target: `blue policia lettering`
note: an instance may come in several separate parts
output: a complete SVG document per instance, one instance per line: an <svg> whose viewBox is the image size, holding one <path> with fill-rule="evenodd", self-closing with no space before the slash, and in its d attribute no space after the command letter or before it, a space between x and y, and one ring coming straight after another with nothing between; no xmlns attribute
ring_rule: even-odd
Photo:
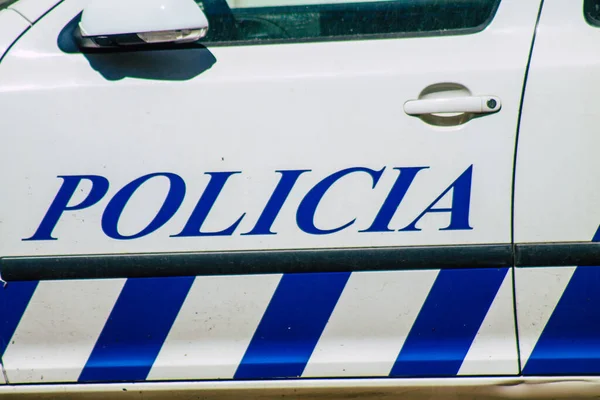
<svg viewBox="0 0 600 400"><path fill-rule="evenodd" d="M177 213L185 198L186 192L186 182L178 175L166 171L144 175L123 186L109 201L102 215L101 228L107 237L118 240L131 240L146 236L163 227ZM439 230L473 230L469 222L473 168L472 164L408 225L398 230L390 227L391 221L404 200L405 196L420 172L430 168L426 166L412 167L396 167L398 177L369 227L358 232L364 233L387 232L414 232L422 230L416 226L422 218L431 213L448 213L450 217L449 225ZM71 176L59 176L63 182L34 235L23 241L58 240L51 235L64 213L79 211L95 206L108 193L109 183L107 178L95 175L75 175ZM356 218L336 227L320 228L314 219L319 205L330 189L343 178L356 173L367 174L372 180L371 190L375 189L385 169L378 170L362 167L352 167L333 173L314 185L299 203L296 213L296 227L305 233L313 235L330 235L346 229L355 224ZM206 172L210 179L195 207L181 231L169 237L204 237L233 235L246 215L242 214L228 227L214 231L201 230L228 181L242 171ZM119 231L119 221L129 201L139 188L152 179L168 179L169 189L158 212L153 217L149 216L150 222L135 234L124 234ZM276 235L272 227L300 176L312 170L278 170L280 179L253 228L240 236ZM68 205L82 181L89 181L91 188L85 199L74 205ZM439 207L438 203L451 194L451 207ZM358 188L357 196L370 188Z"/></svg>
<svg viewBox="0 0 600 400"><path fill-rule="evenodd" d="M405 168L393 168L399 171L399 175L396 181L370 227L366 230L362 230L359 232L390 232L394 231L388 227L391 221L409 188L412 184L416 176L421 170L430 168L428 167L409 167Z"/></svg>
<svg viewBox="0 0 600 400"><path fill-rule="evenodd" d="M301 174L306 172L310 172L310 170L283 170L279 171L275 171L282 175L280 181L260 216L256 224L252 230L241 235L273 235L277 233L271 232L271 227L284 204L291 191Z"/></svg>
<svg viewBox="0 0 600 400"><path fill-rule="evenodd" d="M473 166L470 166L412 222L407 226L399 230L402 231L419 231L420 229L416 227L417 223L428 213L436 213L449 212L451 216L451 222L447 227L439 230L472 230L469 221L471 191ZM450 208L434 208L435 205L447 195L450 190L452 190L452 204Z"/></svg>
<svg viewBox="0 0 600 400"><path fill-rule="evenodd" d="M334 233L345 229L354 224L355 219L339 227L331 229L320 229L315 226L314 218L318 206L325 194L331 187L335 183L344 176L358 172L368 173L372 178L373 182L372 188L376 188L375 187L385 169L385 167L379 171L375 171L367 168L356 167L343 170L333 174L324 179L313 187L306 195L299 205L296 218L298 227L303 231L310 234L319 235Z"/></svg>
<svg viewBox="0 0 600 400"><path fill-rule="evenodd" d="M23 240L27 241L58 240L51 236L54 229L62 215L66 211L73 211L88 208L94 205L104 197L108 190L109 186L109 182L105 177L94 175L75 175L71 176L58 176L63 179L63 183L34 235L29 238ZM77 205L68 206L69 202L82 180L87 180L91 182L92 186L90 192L86 198Z"/></svg>
<svg viewBox="0 0 600 400"><path fill-rule="evenodd" d="M228 228L215 232L202 232L201 229L203 224L208 216L218 197L225 185L227 181L232 175L241 173L241 171L233 172L209 172L205 174L212 176L209 183L197 204L185 226L180 233L170 237L185 237L208 236L231 236L244 217L245 213L241 216Z"/></svg>
<svg viewBox="0 0 600 400"><path fill-rule="evenodd" d="M176 174L170 173L153 173L141 177L128 184L118 191L108 204L102 216L102 228L104 233L109 237L116 239L136 239L147 235L155 231L161 227L173 217L182 203L185 196L186 186L184 180ZM168 179L170 183L170 187L166 198L157 214L151 222L143 229L139 232L135 234L127 236L123 235L118 232L118 223L124 209L130 199L135 192L142 184L155 177L164 177Z"/></svg>

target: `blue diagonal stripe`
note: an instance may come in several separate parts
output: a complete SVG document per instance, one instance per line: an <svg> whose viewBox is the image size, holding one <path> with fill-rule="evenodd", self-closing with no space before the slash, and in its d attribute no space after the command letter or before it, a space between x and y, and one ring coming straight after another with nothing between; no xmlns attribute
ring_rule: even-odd
<svg viewBox="0 0 600 400"><path fill-rule="evenodd" d="M544 329L523 371L524 375L549 375L553 374L572 375L600 374L600 266L586 266L576 268L563 294ZM600 242L600 227L593 238L593 242Z"/></svg>
<svg viewBox="0 0 600 400"><path fill-rule="evenodd" d="M592 242L600 242L600 225L596 232L593 238L592 237Z"/></svg>
<svg viewBox="0 0 600 400"><path fill-rule="evenodd" d="M195 277L172 277L168 278L146 278L128 279L123 288L121 293L79 378L79 382L106 381L134 381L145 380L160 349L182 305L193 282Z"/></svg>
<svg viewBox="0 0 600 400"><path fill-rule="evenodd" d="M0 287L0 313L1 317L0 334L0 356L3 356L6 349L34 293L38 283L37 281L20 281L18 282L10 282L4 287Z"/></svg>
<svg viewBox="0 0 600 400"><path fill-rule="evenodd" d="M351 273L307 273L305 274L289 274L283 276L236 372L235 379L259 379L300 377L317 343Z"/></svg>
<svg viewBox="0 0 600 400"><path fill-rule="evenodd" d="M542 333L523 371L527 375L565 374L570 375L579 374L583 375L600 373L600 267L578 267L575 271L552 315Z"/></svg>
<svg viewBox="0 0 600 400"><path fill-rule="evenodd" d="M509 269L469 269L441 270L418 316L393 367L390 375L397 377L427 377L456 375Z"/></svg>

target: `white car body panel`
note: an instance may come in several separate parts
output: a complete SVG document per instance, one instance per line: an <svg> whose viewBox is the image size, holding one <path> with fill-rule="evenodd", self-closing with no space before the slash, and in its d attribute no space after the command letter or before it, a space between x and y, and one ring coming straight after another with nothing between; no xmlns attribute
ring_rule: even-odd
<svg viewBox="0 0 600 400"><path fill-rule="evenodd" d="M491 25L480 33L462 36L209 48L218 62L193 79L179 82L145 80L118 76L134 66L118 54L97 59L101 63L119 63L122 69L102 72L116 75L107 80L90 63L82 54L64 54L57 46L55 35L82 9L78 1L64 1L19 43L0 66L0 91L7 116L0 125L15 150L0 159L0 165L16 172L0 177L1 183L14 188L13 195L3 198L4 210L18 210L2 214L4 228L0 233L0 254L6 256L140 252L356 247L494 243L509 243L512 169L516 124L525 67L539 2L503 0ZM135 240L113 240L105 235L100 227L103 209L117 190L140 176L159 171L172 171L187 181L186 199L174 217L156 232ZM449 225L448 213L428 214L419 223L420 232L357 232L368 228L398 175L395 167L428 166L415 180L389 226L396 230L407 225L472 164L473 172L470 218L473 230L441 230ZM454 128L436 128L403 113L402 104L430 85L442 82L461 82L475 94L492 93L502 99L503 110ZM60 186L59 174L100 174L110 179L109 193L94 207L75 213L65 213L54 232L59 241L26 241L36 230ZM294 217L299 203L310 188L331 173L355 166L386 170L373 191L371 177L363 173L350 175L336 185L319 205L315 223L322 229L331 229L356 218L354 226L330 235L311 235L299 230ZM228 182L202 229L220 231L246 214L233 236L169 237L180 232L208 182L207 171L243 171ZM298 181L273 226L274 235L239 235L252 229L279 179L276 169L313 169ZM150 221L165 199L166 182L154 179L138 191L124 212L118 228L126 234L136 233ZM148 54L152 69L138 73L152 75L166 55ZM37 110L35 119L23 117L24 105ZM24 121L18 132L11 128L16 119ZM437 207L449 204L452 196L446 196ZM77 128L65 130L65 120Z"/></svg>
<svg viewBox="0 0 600 400"><path fill-rule="evenodd" d="M503 0L489 26L481 32L463 35L253 46L208 46L208 50L84 55L66 48L61 32L83 8L80 1L64 0L35 24L0 63L0 106L4 111L0 131L12 147L0 157L0 184L13 188L1 201L0 256L30 256L254 250L489 244L511 243L511 189L516 131L523 81L540 1ZM139 362L149 372L120 380L239 379L243 365L257 366L247 359L252 343L259 341L275 307L288 301L282 283L303 279L285 274L272 275L139 279L9 283L7 292L28 285L29 299L2 356L9 383L88 382L114 378L88 378L104 365L127 369L131 359L97 359L110 332L134 332L139 326L110 328L119 320L135 324L149 312L143 305L169 303L169 292L157 298L157 289L187 279L190 292L172 292L182 296L180 308L172 307L173 320L163 324L167 333L156 354ZM468 325L474 337L462 347L456 375L518 375L511 269L503 268L336 273L304 275L309 282L326 279L314 293L301 293L306 304L341 281L337 296L294 313L307 318L316 310L332 308L304 368L283 377L398 376L414 360L409 352L400 364L403 350L431 347L418 330L427 328L427 322L445 319L436 315L438 296L454 296L469 305L474 292L478 317L448 328L449 334ZM108 202L126 185L141 176L159 172L177 173L187 184L184 202L172 218L153 232L130 241L107 237L102 222ZM455 127L435 127L404 113L403 104L431 85L450 82L462 84L475 95L497 96L502 102L502 110ZM98 175L110 181L108 192L98 203L83 210L64 213L51 233L57 240L33 240L66 175ZM164 177L145 183L130 199L115 229L124 237L144 230L164 203L169 187ZM211 232L221 231L245 214L234 234L197 237L172 237L181 231L209 182L206 172L242 171L228 181L201 229ZM328 175L353 167L364 169L337 182L319 204L314 223L321 230L336 228L356 218L349 228L327 234L313 234L300 227L299 206L311 190ZM467 208L472 229L444 230L451 222L448 212L427 214L418 224L419 229L400 233L439 197L438 207L449 207L464 189L448 190L453 182L472 171ZM244 235L252 230L281 177L276 171L310 169L299 178L273 224L271 235ZM359 232L368 229L398 177L396 168L422 167L389 224L391 231ZM84 182L68 204L77 204L96 189ZM126 288L155 283L143 298ZM139 302L134 308L124 308L123 292ZM286 329L305 329L306 321ZM137 351L135 344L122 351Z"/></svg>
<svg viewBox="0 0 600 400"><path fill-rule="evenodd" d="M0 11L0 60L13 43L18 39L20 35L30 27L30 23L17 13L9 9Z"/></svg>
<svg viewBox="0 0 600 400"><path fill-rule="evenodd" d="M544 3L533 48L524 99L515 170L514 241L523 248L529 247L541 257L563 242L564 250L545 262L536 261L534 257L519 261L515 272L516 284L515 289L522 375L598 375L597 331L598 287L600 283L600 265L594 257L581 257L582 254L597 255L600 238L600 160L597 153L600 143L596 128L600 113L598 106L597 88L600 83L600 57L595 49L600 39L600 28L587 21L584 3L567 0L551 0Z"/></svg>
<svg viewBox="0 0 600 400"><path fill-rule="evenodd" d="M515 272L515 279L517 296L516 301L517 317L519 332L519 341L520 355L522 367L525 367L541 335L575 271L577 267L552 267L548 268L540 267L538 268L517 268Z"/></svg>
<svg viewBox="0 0 600 400"><path fill-rule="evenodd" d="M545 1L533 52L525 94L516 167L515 210L515 243L563 242L590 242L600 223L600 159L596 151L600 146L600 137L595 130L600 116L600 110L597 104L597 88L600 83L600 54L594 50L600 39L600 29L589 25L585 20L581 5L575 7L570 0Z"/></svg>
<svg viewBox="0 0 600 400"><path fill-rule="evenodd" d="M597 99L600 29L586 22L579 3L569 0L503 0L488 27L471 34L258 45L207 45L206 49L82 54L74 48L65 30L86 3L76 0L21 0L0 14L0 135L6 144L0 154L0 186L11 189L0 197L0 261L31 256L46 257L182 254L270 250L359 249L468 245L509 245L516 265L466 268L431 266L393 270L310 271L306 273L240 271L238 275L64 280L9 282L0 295L0 311L11 312L17 306L3 299L25 286L10 342L0 343L1 373L0 386L0 394L26 395L59 392L66 396L135 392L162 395L166 390L181 396L276 396L303 393L316 397L385 394L431 395L429 384L444 394L462 396L487 394L501 397L586 397L597 395L598 379L578 375L599 375L600 343L595 343L600 270L590 264L525 265L518 260L519 252L526 244L543 256L540 244L600 241L600 171ZM461 83L475 96L495 96L502 102L501 110L457 126L437 127L404 113L403 106L429 86L441 83ZM480 317L440 326L448 332L436 362L457 362L458 329L471 324L472 340L461 348L459 368L446 379L395 379L424 360L436 345L424 321L443 321L445 305L462 300L448 320L456 322L483 303ZM70 176L100 176L110 185L95 203L78 210L64 210L46 235L38 233ZM369 229L407 168L421 168L384 230ZM468 228L451 229L450 211L424 213L429 207L452 208L462 189L452 185L467 175L468 179ZM182 234L218 173L231 173L194 235ZM267 228L257 229L286 172L301 172ZM325 178L350 168L359 168L327 188L308 226L302 204ZM165 222L143 235L175 189L168 172L186 184L182 203ZM116 214L110 235L109 211L128 184L151 173L160 175L139 186ZM297 357L307 337L284 336L312 325L311 316L324 310L320 330L313 332L314 346ZM99 181L82 178L67 203L72 209L96 192ZM261 369L265 363L284 368L304 363L295 373L267 376L239 375L243 367ZM164 335L137 353L135 337L154 321ZM148 369L135 379L93 372L102 369ZM232 0L230 4L241 8L282 5L280 0ZM156 383L87 384L123 380ZM310 284L284 286L300 276ZM113 333L117 346L102 353ZM181 280L190 285L183 291L172 283ZM502 378L455 378L467 376L506 376ZM172 382L221 379L229 382ZM300 317L288 324L286 311ZM151 282L149 290L128 290ZM165 308L174 293L182 298ZM270 331L285 332L262 341ZM261 343L263 354L250 354ZM403 229L418 220L418 229Z"/></svg>
<svg viewBox="0 0 600 400"><path fill-rule="evenodd" d="M19 13L31 23L33 24L39 20L43 15L49 11L55 6L63 0L20 0L9 7Z"/></svg>

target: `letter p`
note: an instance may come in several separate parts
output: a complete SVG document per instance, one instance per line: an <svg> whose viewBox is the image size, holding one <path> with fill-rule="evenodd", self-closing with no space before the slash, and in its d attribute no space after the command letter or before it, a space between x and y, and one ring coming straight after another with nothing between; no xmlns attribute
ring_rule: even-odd
<svg viewBox="0 0 600 400"><path fill-rule="evenodd" d="M109 183L107 179L101 176L93 175L75 175L71 176L57 176L63 179L63 183L34 235L28 238L22 240L27 241L58 240L51 236L56 225L64 212L84 209L92 206L102 199L107 192L109 187ZM85 199L78 204L74 205L68 205L77 188L82 180L89 180L92 184L91 190Z"/></svg>

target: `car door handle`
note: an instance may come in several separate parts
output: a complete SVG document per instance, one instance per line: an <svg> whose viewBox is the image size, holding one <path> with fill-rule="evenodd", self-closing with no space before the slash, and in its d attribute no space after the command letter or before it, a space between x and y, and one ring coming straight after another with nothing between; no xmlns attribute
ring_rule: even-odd
<svg viewBox="0 0 600 400"><path fill-rule="evenodd" d="M405 114L414 115L438 114L445 113L468 113L479 114L492 113L498 111L501 107L501 102L499 98L494 96L465 96L461 97L424 99L408 100L404 105Z"/></svg>

